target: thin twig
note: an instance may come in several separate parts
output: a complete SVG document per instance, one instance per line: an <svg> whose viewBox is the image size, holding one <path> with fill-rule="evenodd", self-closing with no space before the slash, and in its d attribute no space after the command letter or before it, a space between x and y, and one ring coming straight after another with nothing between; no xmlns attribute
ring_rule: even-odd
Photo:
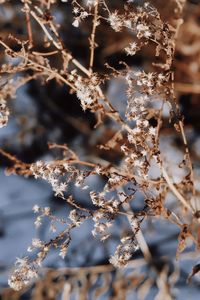
<svg viewBox="0 0 200 300"><path fill-rule="evenodd" d="M92 75L93 64L94 62L94 58L95 42L95 38L96 28L98 24L98 3L99 1L97 0L94 7L94 11L93 24L91 36L89 40L90 40L90 58L89 67L89 71Z"/></svg>
<svg viewBox="0 0 200 300"><path fill-rule="evenodd" d="M27 0L25 0L24 3L24 7L26 18L27 28L29 40L29 48L32 48L33 46L33 37L31 25L30 15L30 11Z"/></svg>
<svg viewBox="0 0 200 300"><path fill-rule="evenodd" d="M162 172L163 176L165 179L170 189L173 193L180 201L183 205L183 206L194 213L195 211L192 207L180 193L174 185L171 180L164 167L161 167Z"/></svg>

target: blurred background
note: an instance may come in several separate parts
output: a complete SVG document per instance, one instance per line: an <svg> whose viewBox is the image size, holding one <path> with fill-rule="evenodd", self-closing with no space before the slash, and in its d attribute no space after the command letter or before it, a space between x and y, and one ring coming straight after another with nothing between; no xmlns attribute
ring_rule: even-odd
<svg viewBox="0 0 200 300"><path fill-rule="evenodd" d="M150 266L146 264L139 250L135 254L129 268L125 270L116 270L107 262L114 251L121 234L129 230L128 225L124 219L118 218L115 223L112 236L107 242L102 243L91 236L92 223L88 221L73 233L72 243L65 260L58 256L57 250L53 250L44 263L40 281L28 289L18 292L11 291L7 285L7 278L16 258L26 255L26 250L34 236L47 241L49 237L48 222L44 223L37 231L34 226L34 215L31 209L35 203L42 207L49 206L55 215L63 217L69 214L71 208L61 199L54 197L51 186L44 181L12 175L6 176L4 170L12 164L1 154L0 162L0 299L6 300L23 299L43 299L47 300L60 299L64 300L70 286L73 290L72 299L155 299L159 284L156 277ZM94 126L96 121L92 113L83 111L75 95L71 94L66 86L58 85L54 79L45 84L38 80L34 80L19 88L15 99L8 99L8 105L11 113L8 125L0 130L0 147L24 161L30 163L39 160L51 160L60 156L59 150L49 150L48 143L66 144L81 157L97 157L117 164L120 159L120 149L116 148L108 152L96 146L105 143L117 130L110 120L95 130ZM185 120L185 128L197 178L200 173L200 38L200 4L198 0L188 0L184 12L184 23L181 27L178 38L174 63L176 96ZM178 231L176 227L166 222L162 222L152 219L143 225L143 231L153 257L156 268L172 287L173 299L199 299L200 279L197 275L190 285L186 285L186 279L194 264L198 263L199 255L191 255L190 251L180 256L180 262L174 259L176 251ZM122 51L132 39L131 32L125 31L115 34L104 22L97 32L97 44L94 71L102 73L106 72L105 63L109 63L112 67L121 68L118 61L124 61L133 68L153 70L154 50L149 47L145 47L134 56L128 56ZM50 10L60 25L59 31L64 43L82 65L88 65L88 40L91 30L90 20L85 20L77 30L73 25L70 3L58 2ZM3 39L11 33L21 39L26 39L26 30L21 1L8 1L0 5L0 35ZM163 120L163 127L161 131L161 146L178 179L180 170L176 167L184 150L181 141L168 121L168 111L164 111ZM121 79L112 79L106 85L106 92L113 104L123 116L126 106L125 82ZM163 18L170 22L173 17L171 13L174 1L163 2L157 0L151 1L159 10ZM72 185L68 191L77 201L86 207L90 207L87 193ZM38 33L38 25L33 22L33 35L37 51L43 50L43 38ZM88 185L100 190L104 183L97 176L91 176ZM121 10L124 1L110 1L110 8ZM138 194L134 210L139 210L143 203L142 195ZM1 88L12 78L8 75L0 78ZM9 61L1 48L0 55L1 64ZM51 63L57 67L61 62L52 56ZM197 193L200 193L200 184L196 182Z"/></svg>

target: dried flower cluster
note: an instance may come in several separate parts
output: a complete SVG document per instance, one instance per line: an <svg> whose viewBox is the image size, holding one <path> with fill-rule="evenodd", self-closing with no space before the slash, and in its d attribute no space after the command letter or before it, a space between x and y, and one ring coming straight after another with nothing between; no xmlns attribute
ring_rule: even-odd
<svg viewBox="0 0 200 300"><path fill-rule="evenodd" d="M59 249L59 256L65 258L71 239L70 231L79 226L86 220L93 220L94 224L92 235L105 241L112 235L111 227L119 216L127 219L132 232L120 238L120 243L110 261L116 267L125 266L139 248L147 261L152 259L141 230L141 223L151 215L166 219L180 228L179 244L177 254L184 250L186 238L190 237L198 247L199 242L195 229L199 222L198 212L194 204L196 200L194 185L194 176L181 114L174 93L174 83L173 62L177 35L182 19L184 0L174 0L173 24L164 21L157 8L148 2L137 5L132 1L125 1L123 7L117 9L103 0L74 1L38 1L36 5L33 0L23 1L21 7L26 19L27 33L27 42L11 35L0 40L0 44L8 61L1 66L1 76L10 75L14 78L15 85L10 81L3 87L0 97L0 127L7 125L9 113L6 103L7 98L14 96L17 88L31 80L41 80L43 84L53 81L68 88L69 93L76 96L84 112L89 111L94 114L96 121L94 131L108 124L113 128L112 137L97 147L109 152L117 149L119 158L117 163L92 156L86 159L81 159L65 145L50 144L50 148L63 149L63 156L60 160L40 161L31 164L21 163L17 160L12 159L14 165L10 172L43 179L51 185L55 195L63 199L74 208L66 219L60 219L52 215L49 207L42 208L36 205L32 208L37 215L35 223L36 227L41 226L44 217L50 219L50 230L57 235L46 243L34 238L28 252L36 251L35 258L31 261L27 257L17 260L16 267L8 282L13 289L19 290L37 277L38 269L52 247ZM116 35L127 31L132 40L121 49L128 57L136 55L141 49L151 47L154 58L150 69L134 69L125 62L119 62L119 70L105 63L105 73L98 72L95 66L95 50L97 46L96 35L101 26L108 28ZM92 27L89 39L89 66L85 65L76 59L62 40L56 19L51 13L57 2L61 2L71 8L73 30L78 30L86 22L90 22ZM169 110L168 119L175 128L175 134L180 135L185 152L180 168L185 172L178 183L173 182L173 172L169 171L160 147L160 132L162 127L163 111L166 106ZM126 111L124 115L116 109L115 103L108 98L105 87L114 78L122 79L126 85L126 94L123 103L127 100ZM79 205L73 197L66 196L69 184L88 192L88 202L92 203L92 209L87 209ZM98 191L87 183L89 178L94 175L106 181L102 190ZM137 197L137 193L142 193L145 206L138 212L134 213L130 204ZM41 49L37 48L34 33L36 24L46 45ZM170 192L175 196L176 207L168 209L164 204ZM66 228L57 234L57 222ZM52 56L63 63L56 65L52 63ZM156 168L156 176L152 174L152 168Z"/></svg>
<svg viewBox="0 0 200 300"><path fill-rule="evenodd" d="M0 101L0 127L6 126L6 125L8 121L9 111L6 105L6 101L5 100L1 98Z"/></svg>

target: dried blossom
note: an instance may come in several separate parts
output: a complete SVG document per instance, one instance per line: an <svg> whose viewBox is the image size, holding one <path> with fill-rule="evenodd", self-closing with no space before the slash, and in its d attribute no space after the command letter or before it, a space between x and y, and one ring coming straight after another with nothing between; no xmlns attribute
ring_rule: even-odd
<svg viewBox="0 0 200 300"><path fill-rule="evenodd" d="M123 217L127 219L131 228L130 236L122 231L120 243L110 261L116 267L125 267L138 248L144 246L138 236L141 232L140 223L152 215L170 221L181 229L177 251L177 256L186 248L186 237L192 236L195 242L196 219L192 220L196 213L190 197L195 199L194 176L180 110L175 99L173 62L178 31L182 21L183 1L172 1L176 7L172 24L166 21L158 9L148 2L137 4L131 0L125 1L124 6L116 9L105 1L92 0L76 1L62 1L72 14L71 24L76 32L81 31L83 26L88 45L87 29L91 27L88 50L89 56L83 61L75 56L76 51L67 48L67 41L62 39L62 26L56 22L51 6L59 3L55 0L49 1L40 0L35 7L34 1L21 1L21 13L25 14L26 26L26 38L22 39L18 34L0 39L3 63L0 71L3 76L10 76L0 92L0 128L8 123L9 111L6 100L15 97L17 89L31 80L39 80L44 85L51 81L58 85L66 85L68 92L76 97L83 111L88 110L95 115L96 125L91 129L87 125L81 129L80 121L69 118L70 122L88 137L91 132L88 142L89 153L82 151L86 158L82 160L65 145L50 144L50 148L56 148L63 152L61 160L55 159L46 162L41 160L31 164L22 162L1 150L1 153L11 160L13 165L9 172L45 180L51 185L55 195L60 197L73 208L65 218L56 218L49 207L40 207L34 204L33 211L36 215L35 224L36 228L42 225L45 218L49 220L51 233L55 237L46 242L35 237L26 251L36 253L36 258L32 260L28 258L17 259L16 268L9 278L9 285L18 291L38 277L38 270L51 248L59 249L59 256L64 259L71 241L71 230L80 226L86 219L94 222L92 233L94 237L104 241L112 235L111 228L115 221ZM171 177L165 169L166 161L160 146L160 137L162 129L164 105L170 106L170 118L166 123L173 124L182 137L185 150L184 163L179 164L179 168L187 168L186 174L177 182L173 182L173 171ZM112 28L112 35L127 36L125 43L119 43L122 53L132 56L145 49L146 53L153 53L153 60L137 68L118 60L114 67L107 63L107 58L113 50L110 44L98 46L106 66L101 69L95 63L98 45L101 40L97 33L100 27L104 30ZM121 99L122 113L115 102L110 100L106 89L114 79L124 80L127 91ZM90 208L82 207L72 196L66 197L67 189L70 183L87 193ZM135 215L131 207L136 192L142 195L145 206ZM171 211L165 207L170 192L176 196L176 210ZM94 184L85 184L86 178L90 179L94 175L102 180L103 186L100 191ZM191 219L195 226L183 225L178 216L181 215L185 224ZM42 45L37 44L36 30L40 30ZM156 176L152 176L152 167L157 168ZM64 226L63 230L59 233L57 224ZM63 12L59 19L65 19ZM131 57L125 57L129 62ZM91 154L93 147L95 151Z"/></svg>
<svg viewBox="0 0 200 300"><path fill-rule="evenodd" d="M4 99L0 98L0 128L6 126L8 121L9 114L10 114L8 109L6 105L6 101Z"/></svg>
<svg viewBox="0 0 200 300"><path fill-rule="evenodd" d="M37 269L35 265L30 264L29 259L26 257L25 257L21 259L17 259L16 264L16 268L14 272L9 279L8 283L14 290L18 291L22 289L25 286L29 284L30 284L30 282L34 280L38 277L38 273Z"/></svg>
<svg viewBox="0 0 200 300"><path fill-rule="evenodd" d="M121 239L121 244L117 246L117 248L114 254L110 259L110 262L116 267L125 267L127 263L130 259L134 252L138 250L138 245L135 241L133 237L128 236Z"/></svg>

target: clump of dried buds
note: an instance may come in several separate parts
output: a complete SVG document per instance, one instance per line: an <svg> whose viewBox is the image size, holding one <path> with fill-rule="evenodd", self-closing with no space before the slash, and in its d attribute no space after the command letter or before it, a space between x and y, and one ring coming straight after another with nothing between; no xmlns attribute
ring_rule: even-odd
<svg viewBox="0 0 200 300"><path fill-rule="evenodd" d="M4 99L0 98L0 127L3 127L7 125L9 115L9 111L6 105L6 101Z"/></svg>
<svg viewBox="0 0 200 300"><path fill-rule="evenodd" d="M130 259L133 253L139 249L139 248L137 243L133 237L128 236L121 239L121 244L117 246L117 248L113 256L111 257L110 262L116 267L124 267Z"/></svg>
<svg viewBox="0 0 200 300"><path fill-rule="evenodd" d="M15 290L17 291L21 290L24 286L25 285L29 284L32 281L37 278L38 268L39 267L35 265L37 264L30 264L28 257L23 257L25 258L18 258L16 262L16 268L14 272L11 276L8 282L11 287Z"/></svg>

